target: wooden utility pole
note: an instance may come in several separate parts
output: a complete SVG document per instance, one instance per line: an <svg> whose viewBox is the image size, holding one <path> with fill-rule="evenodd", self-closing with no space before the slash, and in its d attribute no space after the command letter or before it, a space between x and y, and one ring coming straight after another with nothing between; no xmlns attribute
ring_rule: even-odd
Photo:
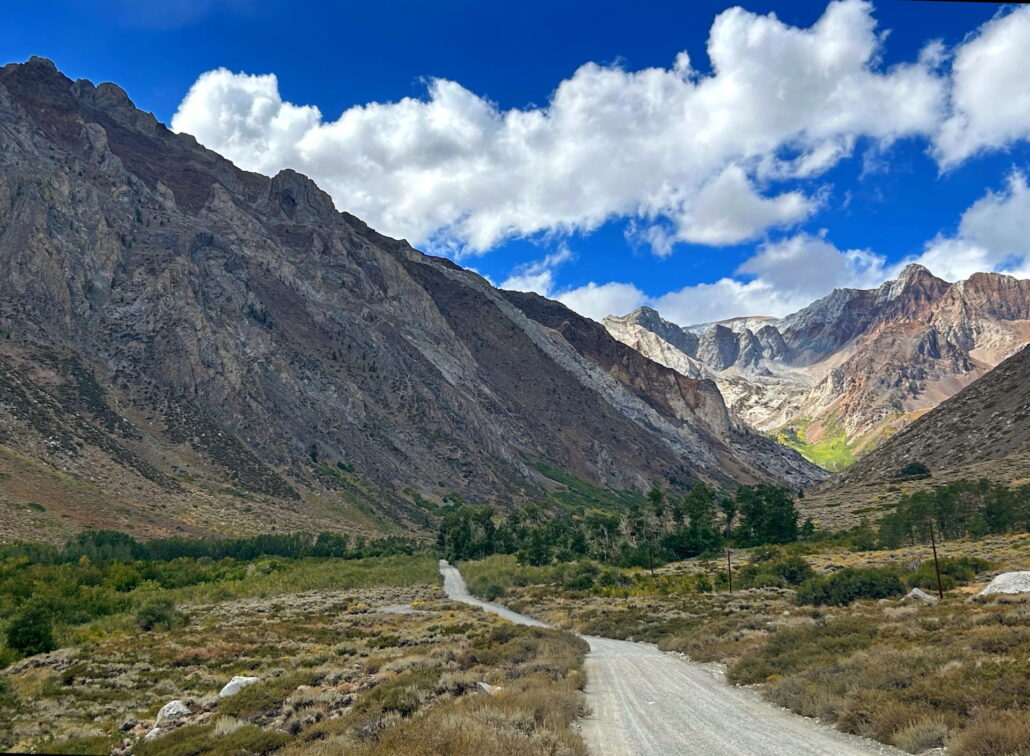
<svg viewBox="0 0 1030 756"><path fill-rule="evenodd" d="M731 594L733 592L732 575L731 557L731 553L730 549L726 549L727 567L728 590Z"/></svg>
<svg viewBox="0 0 1030 756"><path fill-rule="evenodd" d="M943 595L942 582L938 558L934 533L933 523L931 522L929 525L932 549L937 582L938 596L939 599L943 599Z"/></svg>

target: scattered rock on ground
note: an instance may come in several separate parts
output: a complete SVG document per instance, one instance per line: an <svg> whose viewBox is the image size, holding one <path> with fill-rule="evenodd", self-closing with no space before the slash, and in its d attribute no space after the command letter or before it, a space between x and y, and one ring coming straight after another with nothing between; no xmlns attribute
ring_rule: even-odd
<svg viewBox="0 0 1030 756"><path fill-rule="evenodd" d="M173 721L180 719L189 715L190 713L189 709L183 701L179 700L172 700L163 706L159 711L157 717L157 723L160 724L164 722Z"/></svg>
<svg viewBox="0 0 1030 756"><path fill-rule="evenodd" d="M219 697L223 698L234 695L247 686L259 681L260 677L244 676L235 676L219 691Z"/></svg>
<svg viewBox="0 0 1030 756"><path fill-rule="evenodd" d="M927 593L920 588L916 587L903 597L900 601L922 601L933 602L938 600L938 597L932 595Z"/></svg>
<svg viewBox="0 0 1030 756"><path fill-rule="evenodd" d="M980 593L980 595L1007 594L1030 593L1030 571L1016 571L1003 573L995 577Z"/></svg>
<svg viewBox="0 0 1030 756"><path fill-rule="evenodd" d="M495 696L499 694L502 690L500 687L491 685L485 682L480 682L477 684L480 693L484 695Z"/></svg>

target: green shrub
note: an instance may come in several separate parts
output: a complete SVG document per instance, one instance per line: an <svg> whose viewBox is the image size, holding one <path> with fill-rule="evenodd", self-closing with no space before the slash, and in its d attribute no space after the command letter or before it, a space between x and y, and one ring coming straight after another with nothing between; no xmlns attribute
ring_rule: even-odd
<svg viewBox="0 0 1030 756"><path fill-rule="evenodd" d="M796 601L800 606L804 604L844 606L860 599L877 599L898 596L905 592L903 584L895 570L884 568L846 568L830 575L810 578L797 588Z"/></svg>
<svg viewBox="0 0 1030 756"><path fill-rule="evenodd" d="M924 463L917 461L912 461L903 466L899 472L899 477L904 477L920 475L930 475L930 470Z"/></svg>
<svg viewBox="0 0 1030 756"><path fill-rule="evenodd" d="M142 630L149 631L156 628L171 629L185 625L186 615L176 609L174 602L171 598L160 597L149 600L139 609L136 615L136 623Z"/></svg>
<svg viewBox="0 0 1030 756"><path fill-rule="evenodd" d="M506 589L495 583L489 583L480 591L480 595L487 601L494 601L504 595Z"/></svg>
<svg viewBox="0 0 1030 756"><path fill-rule="evenodd" d="M978 573L989 568L991 563L979 558L962 556L955 558L943 558L939 560L942 588L946 590L968 583L974 579ZM914 572L907 576L906 582L909 587L917 587L928 590L935 590L937 586L936 572L932 558L923 562Z"/></svg>
<svg viewBox="0 0 1030 756"><path fill-rule="evenodd" d="M366 644L371 648L381 649L384 648L394 648L399 646L401 642L400 636L393 634L383 634L369 639Z"/></svg>
<svg viewBox="0 0 1030 756"><path fill-rule="evenodd" d="M796 586L813 577L815 573L805 559L795 554L770 561L759 561L746 565L738 571L736 582L741 588L781 587Z"/></svg>
<svg viewBox="0 0 1030 756"><path fill-rule="evenodd" d="M259 715L279 708L288 696L300 685L311 684L312 672L300 671L261 681L245 687L233 696L221 700L218 705L218 709L222 714L242 718Z"/></svg>
<svg viewBox="0 0 1030 756"><path fill-rule="evenodd" d="M7 677L0 675L0 706L10 705L16 702L17 698L16 694Z"/></svg>
<svg viewBox="0 0 1030 756"><path fill-rule="evenodd" d="M608 568L602 571L596 578L596 584L603 587L624 586L629 584L623 573L616 569Z"/></svg>
<svg viewBox="0 0 1030 756"><path fill-rule="evenodd" d="M595 581L599 574L599 569L594 563L584 561L573 564L566 570L562 580L563 586L570 590L588 590L594 586Z"/></svg>
<svg viewBox="0 0 1030 756"><path fill-rule="evenodd" d="M58 648L53 636L53 614L49 605L37 598L27 601L13 617L6 631L7 646L21 654L27 656L48 652Z"/></svg>
<svg viewBox="0 0 1030 756"><path fill-rule="evenodd" d="M392 679L381 683L359 699L354 710L361 713L368 712L375 712L379 714L394 712L403 716L409 716L419 709L425 701L431 698L441 676L441 671L437 669L417 669L403 673Z"/></svg>

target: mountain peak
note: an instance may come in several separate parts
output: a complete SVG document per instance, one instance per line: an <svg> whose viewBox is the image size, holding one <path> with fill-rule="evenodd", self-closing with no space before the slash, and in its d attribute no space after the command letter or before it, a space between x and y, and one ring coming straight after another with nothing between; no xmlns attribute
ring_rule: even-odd
<svg viewBox="0 0 1030 756"><path fill-rule="evenodd" d="M930 270L918 263L910 263L904 267L897 279L900 282L909 282L920 279L926 278L939 280L932 274Z"/></svg>
<svg viewBox="0 0 1030 756"><path fill-rule="evenodd" d="M26 61L26 65L37 65L46 67L55 72L58 70L54 62L47 58L33 55Z"/></svg>
<svg viewBox="0 0 1030 756"><path fill-rule="evenodd" d="M919 264L912 263L905 266L897 278L886 282L879 288L877 300L882 303L892 301L902 297L918 300L934 300L941 296L949 287L949 283L935 276L925 267Z"/></svg>
<svg viewBox="0 0 1030 756"><path fill-rule="evenodd" d="M660 317L658 311L653 308L646 306L639 306L624 317L635 319L649 318L647 319Z"/></svg>

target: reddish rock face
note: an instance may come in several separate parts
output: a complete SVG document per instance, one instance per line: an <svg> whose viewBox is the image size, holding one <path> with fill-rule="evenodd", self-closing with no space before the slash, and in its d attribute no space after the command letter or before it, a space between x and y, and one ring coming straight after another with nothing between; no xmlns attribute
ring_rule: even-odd
<svg viewBox="0 0 1030 756"><path fill-rule="evenodd" d="M0 401L0 442L71 474L132 484L171 507L204 480L204 498L228 510L241 505L216 493L226 485L264 502L280 502L284 526L307 510L328 518L358 516L386 527L427 527L427 513L411 502L414 493L437 500L450 491L472 500L502 503L539 495L549 483L533 466L542 461L604 486L643 489L658 480L775 481L799 486L821 474L798 456L730 421L715 384L682 377L615 341L599 326L552 302L500 292L469 271L378 234L353 216L337 212L330 198L308 179L288 169L271 178L246 172L139 111L115 85L72 82L43 60L0 68L0 333L0 388L16 400Z"/></svg>
<svg viewBox="0 0 1030 756"><path fill-rule="evenodd" d="M1006 482L1016 479L1025 479L1030 470L1023 463L1009 471L1009 475L989 475L994 469L986 463L1001 459L1024 460L1030 451L1030 347L1028 345L977 380L940 404L828 482L826 486L853 488L894 478L907 463L921 461L933 472L969 467L969 477L985 476Z"/></svg>
<svg viewBox="0 0 1030 756"><path fill-rule="evenodd" d="M919 265L909 265L899 277L873 290L838 290L798 312L781 319L755 318L680 328L652 313L606 318L605 324L615 337L670 367L715 380L734 414L763 431L802 426L808 442L816 442L828 432L842 433L859 455L985 373L1030 340L1030 282L995 273L977 273L964 282L947 283ZM700 336L697 348L673 346L668 335L676 330Z"/></svg>

